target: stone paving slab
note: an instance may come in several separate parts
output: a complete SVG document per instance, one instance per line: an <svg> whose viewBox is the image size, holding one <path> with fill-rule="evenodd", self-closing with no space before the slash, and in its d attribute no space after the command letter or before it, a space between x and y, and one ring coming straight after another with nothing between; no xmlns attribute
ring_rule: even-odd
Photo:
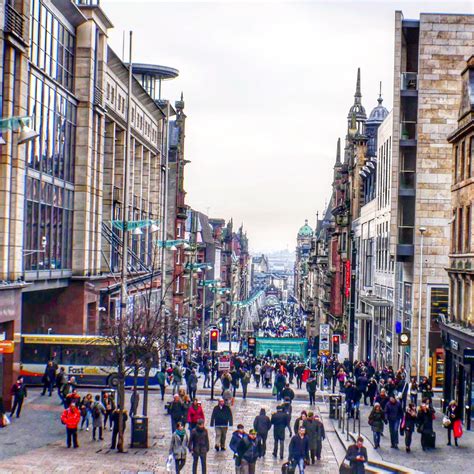
<svg viewBox="0 0 474 474"><path fill-rule="evenodd" d="M14 419L12 425L4 429L0 429L0 473L136 473L140 472L165 473L171 434L169 417L164 414L164 403L172 398L170 392L162 403L158 394L151 394L149 410L150 438L150 448L145 450L129 449L127 453L121 454L110 450L110 432L105 434L105 441L91 441L91 431L79 431L80 449L66 449L65 444L65 430L59 419L62 410L56 395L52 397L41 397L38 390L32 388L20 420ZM242 400L238 397L233 408L234 424L242 423L250 430L254 418L263 406L270 413L275 410L277 404L274 399L252 399ZM208 455L208 474L232 473L235 469L230 450L217 452L212 448ZM307 472L329 474L338 473L337 462L332 447L326 439L323 444L322 460L316 465L308 467ZM264 474L280 474L283 461L275 460L271 454L273 443L273 437L270 433L266 458L257 463L257 472ZM212 408L216 404L205 397L201 397L208 427ZM310 409L306 402L294 401L292 424L302 409ZM182 474L191 473L191 459L189 455ZM211 447L214 443L214 429L209 428ZM126 440L130 435L130 426L127 422ZM287 455L289 437L285 443L285 455ZM81 390L81 394L87 393L89 389ZM231 431L226 440L229 442Z"/></svg>

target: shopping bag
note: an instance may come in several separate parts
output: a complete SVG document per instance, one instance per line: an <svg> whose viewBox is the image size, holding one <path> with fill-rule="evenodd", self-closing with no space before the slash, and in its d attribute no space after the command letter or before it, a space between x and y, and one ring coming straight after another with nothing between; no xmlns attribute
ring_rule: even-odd
<svg viewBox="0 0 474 474"><path fill-rule="evenodd" d="M455 420L453 424L453 434L455 438L461 438L463 433L461 420Z"/></svg>
<svg viewBox="0 0 474 474"><path fill-rule="evenodd" d="M173 456L171 455L170 454L167 460L166 467L166 472L173 472Z"/></svg>
<svg viewBox="0 0 474 474"><path fill-rule="evenodd" d="M451 424L451 420L446 416L444 416L442 422L443 427L448 428Z"/></svg>

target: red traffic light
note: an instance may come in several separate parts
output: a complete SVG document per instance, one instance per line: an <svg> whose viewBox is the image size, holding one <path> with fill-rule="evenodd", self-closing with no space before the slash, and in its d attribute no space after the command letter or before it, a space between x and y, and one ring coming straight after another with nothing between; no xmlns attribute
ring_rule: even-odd
<svg viewBox="0 0 474 474"><path fill-rule="evenodd" d="M332 342L338 343L340 338L340 336L338 335L333 335L332 340L334 341Z"/></svg>
<svg viewBox="0 0 474 474"><path fill-rule="evenodd" d="M218 332L217 330L213 330L212 332L211 330L211 338L213 338L213 339L218 337Z"/></svg>

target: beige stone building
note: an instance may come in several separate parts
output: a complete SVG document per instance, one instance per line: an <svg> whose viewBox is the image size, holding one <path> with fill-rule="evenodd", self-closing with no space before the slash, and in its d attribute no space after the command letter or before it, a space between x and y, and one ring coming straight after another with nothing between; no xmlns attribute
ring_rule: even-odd
<svg viewBox="0 0 474 474"><path fill-rule="evenodd" d="M405 20L401 12L397 12L395 19L395 51L393 111L390 242L390 253L396 261L395 274L396 289L395 298L395 321L401 323L402 329L410 334L411 345L398 351L398 363L407 365L411 374L430 375L434 386L442 387L444 355L438 321L439 315L446 315L448 311L448 279L445 269L449 264L451 205L450 191L452 171L452 151L447 139L457 120L461 87L461 72L474 48L474 15L421 14L419 20Z"/></svg>
<svg viewBox="0 0 474 474"><path fill-rule="evenodd" d="M103 318L116 316L119 309L123 221L143 222L139 232L130 232L128 269L128 309L139 308L145 291L152 288L152 302L160 300L160 252L156 252L156 240L175 236L175 231L154 233L152 224L162 224L164 217L168 123L176 111L151 90L158 85L161 92L161 80L176 77L179 71L159 66L134 67L131 88L131 138L129 168L125 169L126 141L128 117L128 67L107 44L107 33L113 25L97 1L47 0L12 0L0 5L0 88L2 118L31 116L30 125L39 136L23 144L19 142L26 136L16 120L3 132L0 141L0 338L17 342L13 354L0 354L0 386L7 404L13 378L19 371L20 333L97 334L101 332ZM124 208L124 178L128 174L128 209Z"/></svg>

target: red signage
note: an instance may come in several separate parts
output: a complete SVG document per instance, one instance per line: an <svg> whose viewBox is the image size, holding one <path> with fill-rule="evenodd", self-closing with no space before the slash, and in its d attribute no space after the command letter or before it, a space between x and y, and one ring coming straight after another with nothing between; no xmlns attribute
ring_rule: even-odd
<svg viewBox="0 0 474 474"><path fill-rule="evenodd" d="M345 263L345 294L346 298L349 297L350 293L351 281L351 264L349 260L348 259Z"/></svg>
<svg viewBox="0 0 474 474"><path fill-rule="evenodd" d="M4 341L0 341L0 354L12 354L14 351L14 341L8 340L2 340Z"/></svg>

